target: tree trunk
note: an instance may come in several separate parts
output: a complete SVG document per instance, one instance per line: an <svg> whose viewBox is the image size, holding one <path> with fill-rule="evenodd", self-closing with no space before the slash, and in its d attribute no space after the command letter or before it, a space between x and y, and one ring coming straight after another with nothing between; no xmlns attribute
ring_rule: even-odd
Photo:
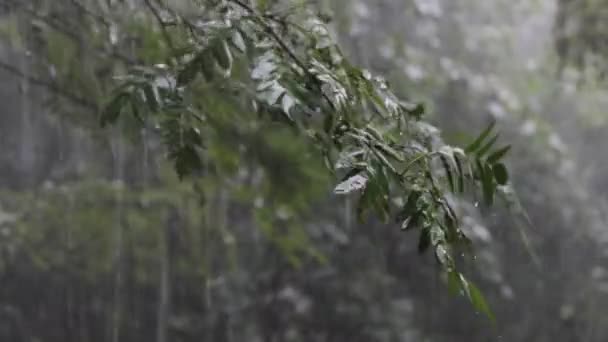
<svg viewBox="0 0 608 342"><path fill-rule="evenodd" d="M160 235L161 257L160 264L161 268L159 282L159 297L158 308L157 325L156 342L168 342L168 324L171 308L171 285L172 263L178 236L177 232L178 228L178 214L175 208L171 208L163 234Z"/></svg>
<svg viewBox="0 0 608 342"><path fill-rule="evenodd" d="M120 342L123 307L123 282L124 260L123 256L124 242L123 211L124 164L125 156L124 146L120 134L122 127L118 127L118 138L113 139L112 144L112 149L114 161L114 173L115 183L117 187L115 201L115 231L114 254L114 277L113 300L111 327L111 342Z"/></svg>

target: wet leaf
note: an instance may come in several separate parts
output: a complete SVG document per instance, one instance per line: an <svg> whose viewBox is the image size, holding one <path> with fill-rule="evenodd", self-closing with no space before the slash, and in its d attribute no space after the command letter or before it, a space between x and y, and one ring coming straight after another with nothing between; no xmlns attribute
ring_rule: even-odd
<svg viewBox="0 0 608 342"><path fill-rule="evenodd" d="M106 125L115 123L121 113L123 108L129 100L130 95L127 93L120 93L112 99L105 108L100 117L100 123L102 127L106 126Z"/></svg>
<svg viewBox="0 0 608 342"><path fill-rule="evenodd" d="M435 246L435 256L437 260L441 266L448 269L452 269L453 267L453 261L449 253L444 244L439 244Z"/></svg>
<svg viewBox="0 0 608 342"><path fill-rule="evenodd" d="M290 112L296 103L296 102L293 97L291 97L286 91L282 96L281 104L283 111L288 118L293 121L293 119L291 116Z"/></svg>
<svg viewBox="0 0 608 342"><path fill-rule="evenodd" d="M461 192L461 193L465 191L465 176L462 165L462 161L461 161L459 156L458 155L454 155L454 159L457 167L458 172L457 176L458 186L458 191Z"/></svg>
<svg viewBox="0 0 608 342"><path fill-rule="evenodd" d="M486 164L487 165L482 165L483 172L481 181L482 183L482 188L485 201L487 205L492 205L494 201L494 196L496 187L495 184L492 170L490 166Z"/></svg>
<svg viewBox="0 0 608 342"><path fill-rule="evenodd" d="M441 154L440 159L443 167L446 174L446 177L448 181L449 187L452 192L456 192L457 190L455 184L454 174L453 174L451 166L447 159L448 158Z"/></svg>
<svg viewBox="0 0 608 342"><path fill-rule="evenodd" d="M403 162L404 160L403 156L396 150L388 145L386 144L378 144L377 147L379 149L383 152L382 153L398 161Z"/></svg>
<svg viewBox="0 0 608 342"><path fill-rule="evenodd" d="M410 228L410 224L411 224L413 220L413 216L408 216L402 223L401 228L402 230L406 230Z"/></svg>
<svg viewBox="0 0 608 342"><path fill-rule="evenodd" d="M507 169L504 164L500 163L499 163L492 166L493 174L496 181L499 185L506 185L508 181L508 173Z"/></svg>
<svg viewBox="0 0 608 342"><path fill-rule="evenodd" d="M421 119L425 111L425 108L423 104L419 103L413 104L409 103L401 102L401 105L404 110L411 116L415 119Z"/></svg>
<svg viewBox="0 0 608 342"><path fill-rule="evenodd" d="M200 157L194 148L190 146L185 146L175 152L172 156L174 160L175 168L178 175L181 179L190 174L194 171L202 169L202 163Z"/></svg>
<svg viewBox="0 0 608 342"><path fill-rule="evenodd" d="M430 230L429 228L423 228L420 234L418 245L418 251L419 253L423 253L431 246Z"/></svg>
<svg viewBox="0 0 608 342"><path fill-rule="evenodd" d="M451 270L447 272L448 291L449 290L450 295L456 295L460 294L462 290L461 287L461 283L460 278L458 272L454 271L455 270Z"/></svg>
<svg viewBox="0 0 608 342"><path fill-rule="evenodd" d="M143 86L143 89L145 97L146 104L147 104L150 111L155 112L159 109L159 102L156 96L157 93L154 90L152 85L148 84L147 84Z"/></svg>
<svg viewBox="0 0 608 342"><path fill-rule="evenodd" d="M495 125L495 122L492 122L472 143L465 148L465 152L470 153L475 151L481 146L484 141L491 133Z"/></svg>
<svg viewBox="0 0 608 342"><path fill-rule="evenodd" d="M177 76L177 86L184 86L190 84L196 77L198 73L200 68L201 60L199 56L197 56L184 66L179 72Z"/></svg>
<svg viewBox="0 0 608 342"><path fill-rule="evenodd" d="M232 36L231 43L242 53L246 52L247 49L246 46L243 36L239 30L235 30L235 31Z"/></svg>
<svg viewBox="0 0 608 342"><path fill-rule="evenodd" d="M368 178L360 174L356 174L337 185L334 190L334 193L339 194L347 194L356 191L361 190L365 188L368 181Z"/></svg>
<svg viewBox="0 0 608 342"><path fill-rule="evenodd" d="M480 158L482 156L491 149L497 140L499 136L499 134L495 134L484 146L479 149L476 153Z"/></svg>
<svg viewBox="0 0 608 342"><path fill-rule="evenodd" d="M486 315L492 322L496 321L495 317L481 291L472 283L468 282L469 296L471 302L476 310Z"/></svg>
<svg viewBox="0 0 608 342"><path fill-rule="evenodd" d="M200 69L205 77L206 81L210 82L213 81L215 74L214 66L213 61L210 54L206 53L201 56L201 58L200 63L197 65L200 65Z"/></svg>
<svg viewBox="0 0 608 342"><path fill-rule="evenodd" d="M183 140L188 144L190 144L196 146L202 147L203 143L201 134L199 129L195 128L196 127L191 127L186 130L183 134L184 135Z"/></svg>
<svg viewBox="0 0 608 342"><path fill-rule="evenodd" d="M220 67L225 70L229 70L232 62L232 58L226 42L222 41L217 43L212 50L212 54Z"/></svg>
<svg viewBox="0 0 608 342"><path fill-rule="evenodd" d="M509 145L502 148L501 148L490 155L488 156L487 161L488 163L493 164L499 161L508 153L511 148L511 146Z"/></svg>
<svg viewBox="0 0 608 342"><path fill-rule="evenodd" d="M140 112L139 108L140 104L136 97L132 97L130 103L131 107L131 111L135 119L141 123L144 123L144 121L140 113Z"/></svg>

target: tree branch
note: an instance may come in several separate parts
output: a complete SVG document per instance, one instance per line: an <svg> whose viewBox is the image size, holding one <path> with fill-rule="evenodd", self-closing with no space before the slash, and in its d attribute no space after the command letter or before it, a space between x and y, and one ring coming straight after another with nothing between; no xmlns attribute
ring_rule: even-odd
<svg viewBox="0 0 608 342"><path fill-rule="evenodd" d="M25 73L17 67L3 61L0 61L0 68L16 76L26 80L32 84L46 89L52 93L68 100L73 103L89 110L97 111L99 106L95 103L70 92L64 89L58 85L52 82L34 77Z"/></svg>
<svg viewBox="0 0 608 342"><path fill-rule="evenodd" d="M166 24L162 17L156 8L150 1L151 0L144 0L144 2L146 6L150 11L153 15L160 26L164 39L171 51L175 51L176 50L170 35L166 27Z"/></svg>
<svg viewBox="0 0 608 342"><path fill-rule="evenodd" d="M297 56L291 49L278 35L271 26L260 20L257 20L259 23L265 30L280 46L299 67L303 69L303 71L308 73L308 69L306 66ZM240 0L228 0L232 2L237 5L256 17L260 17L254 8Z"/></svg>
<svg viewBox="0 0 608 342"><path fill-rule="evenodd" d="M283 40L275 31L273 27L263 20L258 18L263 17L252 7L248 4L240 0L227 0L240 7L248 12L256 18L259 25L261 25L265 32L269 34L274 41L279 45L279 47L287 53L290 59L292 59L297 66L302 69L305 74L313 79L317 80L316 76L309 71L307 66ZM323 97L328 103L331 107L331 108L335 110L334 104L328 96L320 89ZM276 21L276 18L271 19Z"/></svg>
<svg viewBox="0 0 608 342"><path fill-rule="evenodd" d="M69 27L65 27L63 22L61 26L56 19L45 16L38 13L34 9L24 7L23 10L25 14L42 22L51 29L63 35L78 44L86 46L85 41L74 31ZM95 46L91 46L91 49L97 52L117 59L129 65L133 65L136 61L129 57L114 51L109 51ZM5 0L16 6L20 5L13 0Z"/></svg>

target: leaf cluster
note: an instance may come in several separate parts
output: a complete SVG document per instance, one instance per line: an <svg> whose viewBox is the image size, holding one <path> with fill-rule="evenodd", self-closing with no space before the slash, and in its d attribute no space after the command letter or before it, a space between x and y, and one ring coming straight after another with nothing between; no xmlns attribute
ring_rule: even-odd
<svg viewBox="0 0 608 342"><path fill-rule="evenodd" d="M479 291L458 272L453 256L457 248L470 245L462 230L458 212L452 196L480 190L487 204L493 204L497 188L508 184L508 173L502 161L510 147L495 148L498 137L490 126L464 150L444 144L436 128L423 121L424 106L399 99L391 90L387 81L351 64L334 41L322 20L313 11L301 10L296 13L276 14L239 0L227 0L206 4L204 13L196 17L168 9L174 29L186 35L169 60L152 67L136 67L123 78L101 116L102 125L113 124L126 112L143 123L152 121L161 134L177 173L183 177L201 172L205 164L205 136L220 127L222 113L211 112L205 101L221 101L246 113L257 113L259 117L243 115L240 119L255 123L260 118L290 127L295 135L306 138L324 159L328 171L340 180L335 189L336 194L357 196L357 215L363 221L369 211L386 223L392 218L405 230L419 229L419 252L432 249L440 266L467 296L479 311L492 315Z"/></svg>

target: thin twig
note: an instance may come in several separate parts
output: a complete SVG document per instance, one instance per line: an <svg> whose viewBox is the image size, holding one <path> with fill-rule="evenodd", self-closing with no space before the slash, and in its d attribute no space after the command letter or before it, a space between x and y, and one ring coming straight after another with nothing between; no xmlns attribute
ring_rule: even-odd
<svg viewBox="0 0 608 342"><path fill-rule="evenodd" d="M10 64L0 60L0 68L11 73L16 76L26 80L32 84L47 89L52 93L68 100L73 103L90 110L95 111L99 110L97 104L70 92L64 89L55 83L28 75L18 68Z"/></svg>
<svg viewBox="0 0 608 342"><path fill-rule="evenodd" d="M57 20L40 14L32 9L24 7L22 10L30 17L40 20L48 27L80 45L86 46L85 40L76 33L73 29L64 26L65 22L60 25ZM91 49L103 54L117 59L129 65L135 64L135 60L129 57L114 51L109 51L96 46L91 46ZM19 4L13 0L5 0L17 6Z"/></svg>
<svg viewBox="0 0 608 342"><path fill-rule="evenodd" d="M144 2L146 6L150 11L160 26L161 32L166 43L172 52L176 51L175 46L168 31L166 27L166 24L162 17L155 6L149 1L151 0L144 0Z"/></svg>
<svg viewBox="0 0 608 342"><path fill-rule="evenodd" d="M433 153L421 153L413 159L407 164L403 170L400 175L403 176L407 173L412 166L423 159L427 158L433 155Z"/></svg>
<svg viewBox="0 0 608 342"><path fill-rule="evenodd" d="M258 21L264 28L267 33L271 35L271 36L289 56L298 66L304 70L304 72L309 72L305 64L304 64L278 35L271 26L267 24L262 21ZM239 0L229 0L249 12L257 18L259 18L257 11L252 7L245 3Z"/></svg>
<svg viewBox="0 0 608 342"><path fill-rule="evenodd" d="M240 0L228 0L237 5L251 14L256 18L258 18L256 21L262 26L265 32L269 34L274 41L279 45L281 49L285 51L288 55L305 74L309 77L316 80L318 78L309 71L306 65L293 51L283 40L275 31L274 28L263 20L258 19L265 16L259 14L255 9L248 4ZM335 105L328 96L319 86L319 90L320 90L323 97L328 103L333 110L336 110Z"/></svg>

